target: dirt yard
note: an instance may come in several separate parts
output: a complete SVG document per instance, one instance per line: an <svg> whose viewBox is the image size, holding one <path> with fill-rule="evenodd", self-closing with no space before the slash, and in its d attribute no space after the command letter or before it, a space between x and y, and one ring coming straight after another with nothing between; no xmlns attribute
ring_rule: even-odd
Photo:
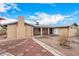
<svg viewBox="0 0 79 59"><path fill-rule="evenodd" d="M0 44L0 54L6 52L8 52L16 56L52 56L54 55L42 47L34 41L31 39L21 39L19 40L6 40L2 41L1 39Z"/></svg>
<svg viewBox="0 0 79 59"><path fill-rule="evenodd" d="M68 56L79 56L79 39L78 41L75 37L69 38L70 44L70 46L73 48L69 49L59 46L58 42L59 43L58 41L59 37L57 36L45 36L47 37L39 38L36 37L36 39L40 40L40 41L45 43L53 48L54 48L60 52Z"/></svg>

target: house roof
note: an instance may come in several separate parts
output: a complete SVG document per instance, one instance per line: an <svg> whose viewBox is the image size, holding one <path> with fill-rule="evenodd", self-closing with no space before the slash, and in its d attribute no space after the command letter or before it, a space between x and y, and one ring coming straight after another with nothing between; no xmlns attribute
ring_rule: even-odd
<svg viewBox="0 0 79 59"><path fill-rule="evenodd" d="M15 21L11 22L1 23L2 26L7 25L17 24L18 22L19 21ZM29 24L27 25L34 26L32 24L25 22L25 24Z"/></svg>
<svg viewBox="0 0 79 59"><path fill-rule="evenodd" d="M25 24L27 24L34 27L38 27L51 28L55 28L64 27L68 27L73 25L78 26L76 23L68 24L58 26L60 25L55 26L57 25L53 26L45 25L39 25L41 24L38 25L25 22ZM2 20L5 21L0 24L1 25L6 25L15 24L19 21L14 21L6 22L9 20Z"/></svg>
<svg viewBox="0 0 79 59"><path fill-rule="evenodd" d="M14 21L8 22L8 20L4 21L1 21L0 25L5 25L14 24L18 22L16 21Z"/></svg>
<svg viewBox="0 0 79 59"><path fill-rule="evenodd" d="M75 23L71 23L71 24L59 25L50 26L48 25L34 25L34 27L40 27L49 28L47 27L52 28L58 28L69 27L73 25L77 26L77 27L79 26Z"/></svg>
<svg viewBox="0 0 79 59"><path fill-rule="evenodd" d="M46 25L39 25L33 24L34 27L39 27L48 28L52 28L52 26Z"/></svg>
<svg viewBox="0 0 79 59"><path fill-rule="evenodd" d="M5 18L1 18L0 16L0 20L7 20Z"/></svg>
<svg viewBox="0 0 79 59"><path fill-rule="evenodd" d="M40 28L38 27L49 28L54 28L65 27L70 27L68 26L55 26L43 25L32 25L35 27Z"/></svg>
<svg viewBox="0 0 79 59"><path fill-rule="evenodd" d="M69 27L74 25L78 27L77 23L71 23L62 25L53 26L54 28L57 27L55 28L60 27Z"/></svg>
<svg viewBox="0 0 79 59"><path fill-rule="evenodd" d="M75 23L66 25L62 25L58 26L59 25L55 26L43 25L41 25L31 24L26 22L24 23L34 27L40 27L49 28L47 27L51 28L55 28L64 27L68 27L74 25L79 26ZM19 21L13 21L11 22L1 23L1 25L6 25L15 24Z"/></svg>
<svg viewBox="0 0 79 59"><path fill-rule="evenodd" d="M0 24L2 26L14 24L18 23L18 21L16 20L8 20L4 18L0 18L1 19ZM25 21L25 25L26 24L33 26L33 25Z"/></svg>

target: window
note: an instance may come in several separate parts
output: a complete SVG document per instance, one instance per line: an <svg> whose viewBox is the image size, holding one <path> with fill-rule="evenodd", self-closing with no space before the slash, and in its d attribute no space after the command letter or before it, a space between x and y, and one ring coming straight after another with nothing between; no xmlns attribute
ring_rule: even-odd
<svg viewBox="0 0 79 59"><path fill-rule="evenodd" d="M75 29L77 27L72 26L71 29Z"/></svg>

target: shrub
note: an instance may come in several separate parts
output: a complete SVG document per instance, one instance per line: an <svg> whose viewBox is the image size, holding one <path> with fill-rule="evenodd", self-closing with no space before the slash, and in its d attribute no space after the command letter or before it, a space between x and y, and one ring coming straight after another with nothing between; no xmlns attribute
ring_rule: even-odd
<svg viewBox="0 0 79 59"><path fill-rule="evenodd" d="M0 28L0 35L2 35L6 34L6 29L5 29L1 27Z"/></svg>

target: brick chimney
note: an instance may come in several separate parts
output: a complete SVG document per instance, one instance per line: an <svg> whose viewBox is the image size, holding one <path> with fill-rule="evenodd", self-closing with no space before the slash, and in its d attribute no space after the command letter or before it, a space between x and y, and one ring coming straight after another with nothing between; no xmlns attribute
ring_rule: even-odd
<svg viewBox="0 0 79 59"><path fill-rule="evenodd" d="M25 29L24 18L23 16L19 16L18 19L17 32L17 39L25 39L26 37L25 33Z"/></svg>

